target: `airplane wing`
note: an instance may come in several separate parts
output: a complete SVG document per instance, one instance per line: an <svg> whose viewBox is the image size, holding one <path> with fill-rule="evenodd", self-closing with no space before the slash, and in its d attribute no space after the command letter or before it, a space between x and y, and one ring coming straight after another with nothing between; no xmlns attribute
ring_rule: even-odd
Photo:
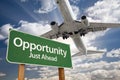
<svg viewBox="0 0 120 80"><path fill-rule="evenodd" d="M113 28L120 27L120 23L102 23L90 22L90 27L100 27Z"/></svg>
<svg viewBox="0 0 120 80"><path fill-rule="evenodd" d="M87 18L85 20L77 21L76 20L74 24L76 24L73 26L77 27L78 31L76 32L79 32L81 34L85 34L89 32L93 32L106 30L108 28L119 28L120 27L120 23L104 23L90 22L88 21Z"/></svg>
<svg viewBox="0 0 120 80"><path fill-rule="evenodd" d="M54 39L59 37L63 37L62 36L61 34L55 34L53 30L49 31L39 36L44 37L50 39Z"/></svg>
<svg viewBox="0 0 120 80"><path fill-rule="evenodd" d="M53 30L51 30L39 36L51 39L50 36L55 34L52 33L54 33Z"/></svg>
<svg viewBox="0 0 120 80"><path fill-rule="evenodd" d="M91 21L90 26L89 25L87 29L89 33L91 30L92 32L105 30L108 28L115 28L120 27L120 24L118 23L100 23L92 22Z"/></svg>

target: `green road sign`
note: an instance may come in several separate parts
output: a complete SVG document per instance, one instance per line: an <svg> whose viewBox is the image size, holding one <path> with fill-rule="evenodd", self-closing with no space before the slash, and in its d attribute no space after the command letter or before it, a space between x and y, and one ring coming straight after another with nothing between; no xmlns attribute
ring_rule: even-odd
<svg viewBox="0 0 120 80"><path fill-rule="evenodd" d="M16 31L14 30L10 30L9 41L9 43L7 53L7 61L10 62L20 64L33 64L44 65L51 66L66 67L71 68L72 66L71 58L70 49L69 45L58 42L44 38L39 37L28 34L21 32Z"/></svg>

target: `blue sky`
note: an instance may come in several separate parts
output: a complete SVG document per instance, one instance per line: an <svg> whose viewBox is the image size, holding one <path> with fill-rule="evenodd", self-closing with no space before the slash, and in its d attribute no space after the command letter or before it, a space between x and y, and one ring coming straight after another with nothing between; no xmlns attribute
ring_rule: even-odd
<svg viewBox="0 0 120 80"><path fill-rule="evenodd" d="M5 58L6 56L6 51L8 39L7 40L8 34L8 29L11 28L17 29L34 35L39 35L46 32L50 30L49 22L53 21L57 21L60 25L63 21L63 19L60 13L60 10L57 9L54 0L1 0L0 5L0 29L1 27L0 34L0 80L15 80L17 79L17 75L18 65L8 63ZM93 80L97 80L99 78L98 75L100 75L104 77L102 78L107 78L104 76L110 77L107 75L110 75L118 78L118 79L112 79L114 80L118 80L119 76L115 76L120 74L120 68L119 64L120 64L119 58L120 60L120 36L119 38L120 32L120 28L115 28L117 29L111 29L100 32L93 33L89 33L84 37L82 37L83 41L88 49L101 50L106 50L108 51L104 54L93 55L86 57L85 56L73 58L73 70L67 69L66 70L66 79L69 80L80 80L79 76L81 75L81 80L83 77L87 80L91 80L92 77L96 78ZM69 0L75 16L79 20L82 15L86 15L88 17L89 21L106 22L114 22L119 23L120 21L120 15L119 17L120 11L120 1L116 0L87 0L89 1L83 0ZM46 67L27 65L26 68L26 75L25 73L26 80L40 80L38 79L44 80L48 80L57 79L57 68L53 67ZM65 40L65 41L60 38L56 40L59 41L69 44L70 44L71 48L72 54L77 52L78 51L75 46L72 40L71 39ZM72 74L72 77L68 76ZM102 66L97 66L95 65L100 65ZM51 71L55 71L51 73L50 74ZM112 74L116 74L116 75L112 75ZM114 65L116 66L111 66Z"/></svg>

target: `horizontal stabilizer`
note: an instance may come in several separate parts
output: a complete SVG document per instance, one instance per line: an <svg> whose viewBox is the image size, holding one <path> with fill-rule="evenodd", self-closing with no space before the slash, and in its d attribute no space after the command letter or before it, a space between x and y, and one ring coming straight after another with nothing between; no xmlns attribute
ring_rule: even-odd
<svg viewBox="0 0 120 80"><path fill-rule="evenodd" d="M91 54L100 53L105 53L105 51L101 51L95 50L87 50L87 54Z"/></svg>
<svg viewBox="0 0 120 80"><path fill-rule="evenodd" d="M98 53L102 54L106 52L105 51L101 51L93 50L87 50L87 54L79 52L71 56L73 57L85 55L94 54L100 54Z"/></svg>

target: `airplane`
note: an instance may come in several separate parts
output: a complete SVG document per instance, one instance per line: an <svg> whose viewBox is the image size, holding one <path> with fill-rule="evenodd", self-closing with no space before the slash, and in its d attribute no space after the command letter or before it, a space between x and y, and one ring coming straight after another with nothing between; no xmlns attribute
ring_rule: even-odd
<svg viewBox="0 0 120 80"><path fill-rule="evenodd" d="M94 53L103 53L103 51L87 50L85 46L82 41L81 36L85 36L88 32L93 32L106 30L108 28L113 28L120 27L120 23L106 23L90 22L88 21L87 16L83 15L81 18L81 21L73 20L73 18L70 13L70 9L72 8L69 8L70 4L68 0L56 0L56 2L58 6L58 7L61 11L64 21L61 25L57 25L59 24L55 21L53 21L50 23L52 30L42 35L40 35L40 36L51 39L62 37L64 39L68 39L70 36L74 42L76 46L79 51L80 52L72 56L77 56L81 54L86 54L84 55L91 53L89 54Z"/></svg>

